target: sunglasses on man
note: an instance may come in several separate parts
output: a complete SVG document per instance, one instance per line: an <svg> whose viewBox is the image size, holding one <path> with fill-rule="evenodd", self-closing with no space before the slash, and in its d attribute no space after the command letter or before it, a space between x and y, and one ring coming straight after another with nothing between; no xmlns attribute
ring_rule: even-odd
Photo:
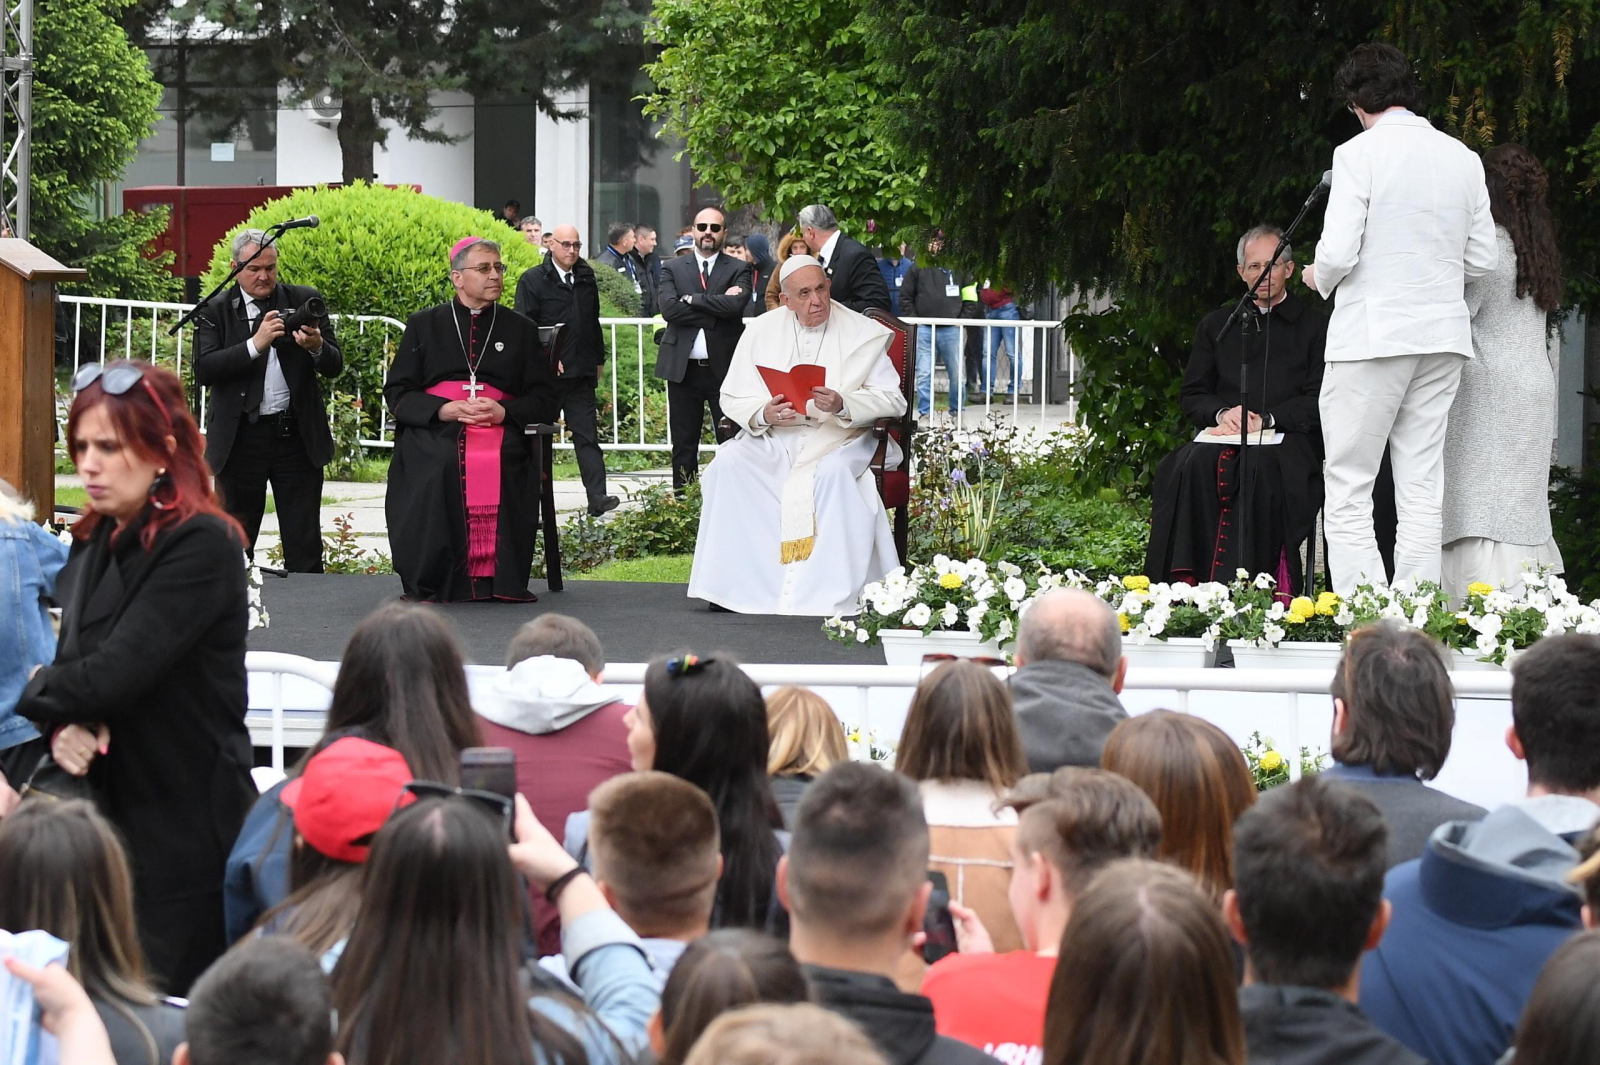
<svg viewBox="0 0 1600 1065"><path fill-rule="evenodd" d="M709 231L713 233L719 233L723 231L724 225L717 223L695 223L695 227L698 231L703 232Z"/></svg>

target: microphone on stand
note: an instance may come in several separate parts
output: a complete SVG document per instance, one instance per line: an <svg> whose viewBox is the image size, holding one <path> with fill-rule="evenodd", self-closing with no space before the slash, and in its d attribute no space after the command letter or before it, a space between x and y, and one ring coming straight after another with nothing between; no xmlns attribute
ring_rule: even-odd
<svg viewBox="0 0 1600 1065"><path fill-rule="evenodd" d="M301 228L316 228L321 224L318 217L314 215L304 218L278 223L270 228L281 232Z"/></svg>
<svg viewBox="0 0 1600 1065"><path fill-rule="evenodd" d="M1308 197L1302 210L1308 209L1329 192L1332 182L1332 169L1324 171L1319 183Z"/></svg>

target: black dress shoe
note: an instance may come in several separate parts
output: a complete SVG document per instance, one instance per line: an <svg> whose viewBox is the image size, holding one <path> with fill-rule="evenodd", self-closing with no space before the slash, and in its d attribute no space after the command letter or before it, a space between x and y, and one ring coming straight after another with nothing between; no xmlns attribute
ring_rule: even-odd
<svg viewBox="0 0 1600 1065"><path fill-rule="evenodd" d="M619 497L607 495L590 501L587 508L589 516L598 517L617 508L620 502Z"/></svg>
<svg viewBox="0 0 1600 1065"><path fill-rule="evenodd" d="M708 602L707 607L710 612L729 613L735 612L714 602Z"/></svg>

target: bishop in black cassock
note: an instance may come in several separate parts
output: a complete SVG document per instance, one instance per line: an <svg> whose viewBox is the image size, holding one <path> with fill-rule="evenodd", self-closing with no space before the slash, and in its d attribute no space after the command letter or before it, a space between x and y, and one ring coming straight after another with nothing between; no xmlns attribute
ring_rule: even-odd
<svg viewBox="0 0 1600 1065"><path fill-rule="evenodd" d="M422 601L535 600L528 586L538 527L540 471L523 428L553 414L555 379L543 353L535 323L496 302L503 290L504 270L496 243L471 237L453 249L450 274L458 292L453 300L410 316L383 391L395 423L395 446L387 484L386 513L393 561L408 598Z"/></svg>
<svg viewBox="0 0 1600 1065"><path fill-rule="evenodd" d="M1219 345L1215 339L1230 315L1229 307L1212 312L1201 321L1181 391L1182 412L1197 431L1219 425L1240 403L1241 359L1250 358L1250 412L1263 416L1265 427L1282 434L1281 444L1249 447L1240 484L1238 430L1215 442L1190 442L1163 460L1157 467L1153 492L1152 527L1144 574L1157 581L1231 581L1237 568L1277 576L1281 592L1300 594L1305 580L1296 549L1310 536L1323 499L1322 444L1318 400L1322 380L1327 318L1283 287L1294 267L1288 260L1273 273L1269 307L1258 301L1252 318L1242 326L1236 321ZM1277 236L1251 233L1239 272L1250 283L1276 247Z"/></svg>

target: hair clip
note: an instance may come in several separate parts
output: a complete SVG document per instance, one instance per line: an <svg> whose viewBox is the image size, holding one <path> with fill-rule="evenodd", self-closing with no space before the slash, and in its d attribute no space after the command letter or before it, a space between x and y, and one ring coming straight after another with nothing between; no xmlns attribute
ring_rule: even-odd
<svg viewBox="0 0 1600 1065"><path fill-rule="evenodd" d="M688 654L680 657L669 658L666 663L667 672L669 676L680 677L692 674L701 670L716 661L714 658L705 658L692 654Z"/></svg>

